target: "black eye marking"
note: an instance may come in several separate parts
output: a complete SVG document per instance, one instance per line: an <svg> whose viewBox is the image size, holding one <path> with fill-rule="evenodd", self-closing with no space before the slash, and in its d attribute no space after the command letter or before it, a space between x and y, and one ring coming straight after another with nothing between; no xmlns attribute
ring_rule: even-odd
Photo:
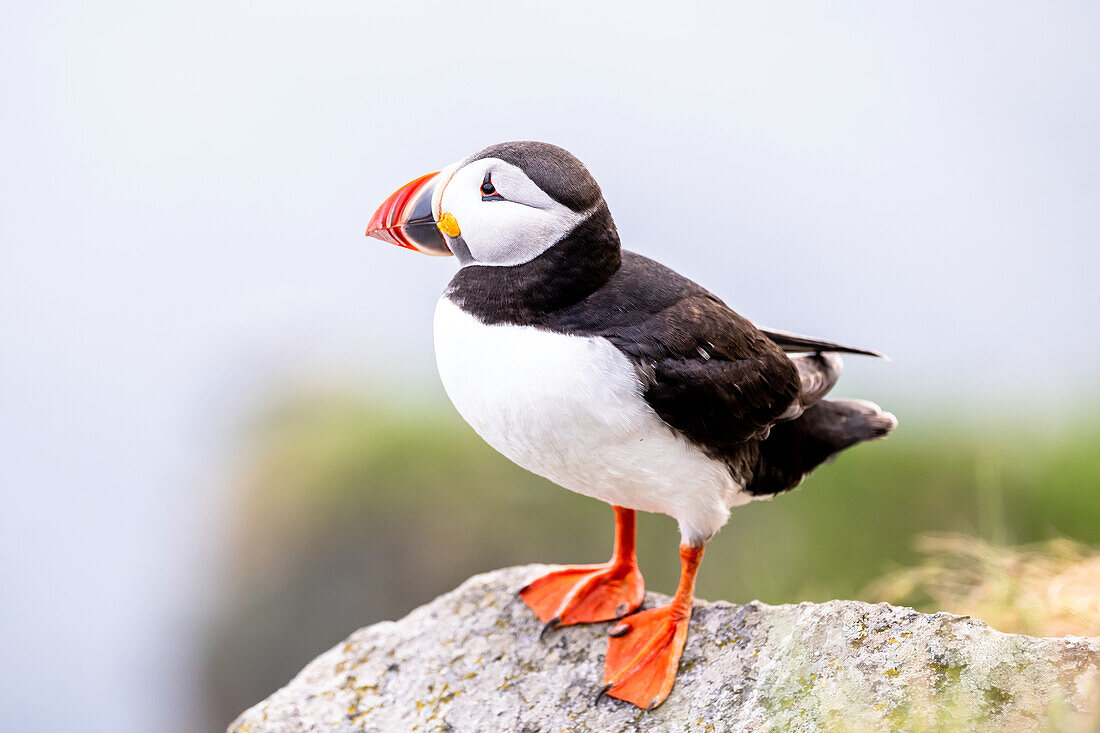
<svg viewBox="0 0 1100 733"><path fill-rule="evenodd" d="M480 189L482 196L482 201L501 201L506 200L497 191L491 180L491 172L486 172L483 182L481 185Z"/></svg>

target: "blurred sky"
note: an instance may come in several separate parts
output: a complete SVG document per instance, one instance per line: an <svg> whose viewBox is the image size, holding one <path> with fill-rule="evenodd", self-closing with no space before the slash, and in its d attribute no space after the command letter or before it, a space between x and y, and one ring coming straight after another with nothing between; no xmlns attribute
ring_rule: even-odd
<svg viewBox="0 0 1100 733"><path fill-rule="evenodd" d="M317 379L350 378L370 387L401 380L438 396L431 351L431 312L455 266L362 238L372 210L397 186L499 140L541 138L575 151L601 182L626 246L659 259L701 282L760 323L883 350L893 363L850 362L848 387L887 404L964 400L969 411L1008 407L1057 415L1097 396L1100 210L1100 11L1092 3L539 3L64 3L8 1L0 11L0 258L0 637L0 730L39 730L187 730L196 701L193 677L196 626L217 593L228 453L235 424L270 388Z"/></svg>

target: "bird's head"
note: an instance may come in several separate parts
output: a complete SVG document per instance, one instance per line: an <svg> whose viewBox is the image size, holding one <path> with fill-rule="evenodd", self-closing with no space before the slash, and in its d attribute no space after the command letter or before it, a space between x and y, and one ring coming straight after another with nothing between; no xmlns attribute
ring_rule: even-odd
<svg viewBox="0 0 1100 733"><path fill-rule="evenodd" d="M432 255L456 255L461 265L513 266L529 262L559 243L596 212L607 210L598 184L580 161L562 148L542 142L508 142L493 145L439 171L416 179L389 196L372 216L366 232L367 236ZM607 214L608 226L614 231Z"/></svg>

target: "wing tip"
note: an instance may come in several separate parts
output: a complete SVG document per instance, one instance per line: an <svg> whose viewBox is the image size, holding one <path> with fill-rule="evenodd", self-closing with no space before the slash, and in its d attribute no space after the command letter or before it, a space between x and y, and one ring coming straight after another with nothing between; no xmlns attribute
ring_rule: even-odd
<svg viewBox="0 0 1100 733"><path fill-rule="evenodd" d="M762 333L781 347L795 347L794 351L816 352L825 353L829 352L868 356L889 361L893 360L886 354L867 349L859 348L813 338L777 329L765 328L760 328Z"/></svg>

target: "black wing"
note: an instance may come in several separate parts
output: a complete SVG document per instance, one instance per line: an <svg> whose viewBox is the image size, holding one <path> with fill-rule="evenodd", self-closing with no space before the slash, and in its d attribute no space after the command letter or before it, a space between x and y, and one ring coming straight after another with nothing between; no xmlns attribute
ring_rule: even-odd
<svg viewBox="0 0 1100 733"><path fill-rule="evenodd" d="M881 353L799 335L783 331L760 327L759 331L782 348L787 353L802 353L825 352L846 353L870 356L880 358L888 358Z"/></svg>
<svg viewBox="0 0 1100 733"><path fill-rule="evenodd" d="M643 382L645 399L665 422L713 453L722 454L749 439L763 436L798 396L800 382L797 370L781 349L748 321L700 286L651 260L624 250L621 267L606 284L579 303L549 315L550 321L542 325L561 332L603 336L632 360Z"/></svg>

